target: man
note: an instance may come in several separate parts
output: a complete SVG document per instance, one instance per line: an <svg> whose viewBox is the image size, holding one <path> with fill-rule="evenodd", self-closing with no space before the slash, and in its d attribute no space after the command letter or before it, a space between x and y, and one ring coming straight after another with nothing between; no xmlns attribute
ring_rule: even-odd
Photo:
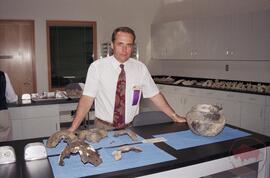
<svg viewBox="0 0 270 178"><path fill-rule="evenodd" d="M128 27L119 27L113 31L111 46L113 50L113 56L97 60L91 64L88 70L86 81L83 94L80 99L77 109L76 115L72 124L72 125L68 130L73 132L78 128L84 117L91 107L95 99L95 127L99 127L108 129L113 128L124 128L130 126L134 117L139 111L139 102L141 94L146 98L148 98L162 111L170 117L174 122L185 122L185 119L177 115L167 102L163 96L159 91L148 70L144 64L137 60L130 58L135 40L136 37L134 31ZM124 109L120 110L121 105L118 99L124 97ZM118 96L119 93L118 88L125 88L125 92ZM120 123L114 118L122 119L124 123ZM123 87L118 86L118 83L124 83ZM120 80L120 75L125 77Z"/></svg>
<svg viewBox="0 0 270 178"><path fill-rule="evenodd" d="M11 122L7 108L7 103L9 103L16 102L18 98L16 94L15 93L8 76L7 74L1 71L0 72L0 141L7 141L12 139L12 127Z"/></svg>

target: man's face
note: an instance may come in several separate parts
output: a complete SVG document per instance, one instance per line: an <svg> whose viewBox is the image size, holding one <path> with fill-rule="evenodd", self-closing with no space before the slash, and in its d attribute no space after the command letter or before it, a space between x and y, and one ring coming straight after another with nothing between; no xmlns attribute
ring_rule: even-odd
<svg viewBox="0 0 270 178"><path fill-rule="evenodd" d="M116 34L115 41L111 43L111 46L113 50L114 56L119 62L123 63L128 60L132 53L133 49L133 36L131 34L124 32L119 32Z"/></svg>

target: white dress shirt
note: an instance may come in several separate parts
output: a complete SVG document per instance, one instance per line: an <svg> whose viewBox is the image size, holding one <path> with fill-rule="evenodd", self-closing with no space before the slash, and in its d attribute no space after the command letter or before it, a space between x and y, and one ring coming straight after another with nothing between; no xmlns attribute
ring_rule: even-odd
<svg viewBox="0 0 270 178"><path fill-rule="evenodd" d="M95 97L95 116L105 121L112 123L113 121L113 116L115 100L116 87L119 75L121 71L120 63L112 56L97 60L91 64L88 70L86 81L84 89L83 94L88 96ZM145 99L146 98L152 97L159 93L159 91L150 74L146 66L141 62L130 57L124 64L124 68L126 75L126 88L125 111L125 122L126 124L131 122L136 114L138 114L139 110L139 105L141 93ZM136 101L136 96L139 92L139 97Z"/></svg>
<svg viewBox="0 0 270 178"><path fill-rule="evenodd" d="M18 97L15 92L12 86L9 78L7 74L5 72L6 86L6 90L5 94L7 103L9 103L16 102L18 99Z"/></svg>

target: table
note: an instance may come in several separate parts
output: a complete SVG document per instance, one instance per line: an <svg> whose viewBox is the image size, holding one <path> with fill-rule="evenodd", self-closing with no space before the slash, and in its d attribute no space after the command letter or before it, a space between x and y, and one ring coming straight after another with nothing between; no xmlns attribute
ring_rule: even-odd
<svg viewBox="0 0 270 178"><path fill-rule="evenodd" d="M258 178L269 178L269 173L270 161L269 157L270 153L270 137L269 137L245 130L242 130L252 134L250 135L238 140L238 143L249 145L254 150L236 155L231 151L232 145L237 139L226 141L183 149L176 150L163 142L154 144L171 155L177 158L176 160L135 168L92 176L90 177L97 177L101 178L110 177L150 177L163 177L170 176L170 178L179 176L187 178L190 177L200 177L232 169L236 167L248 165L249 164L258 163ZM28 162L24 162L23 155L24 146L28 143L39 141L41 141L45 138L36 138L34 139L30 139L6 142L1 142L0 146L7 145L13 146L15 150L17 158L17 162L13 164L0 165L0 177L8 177L28 178L41 177L52 178L53 176L52 170L49 162L47 159ZM152 138L153 135L179 131L183 131L188 129L187 124L173 123L167 123L165 124L160 124L136 127L132 128L131 129L144 138ZM251 159L244 160L241 164L236 166L231 163L241 158L246 158L258 150L261 154ZM257 140L259 141L252 142L252 140Z"/></svg>

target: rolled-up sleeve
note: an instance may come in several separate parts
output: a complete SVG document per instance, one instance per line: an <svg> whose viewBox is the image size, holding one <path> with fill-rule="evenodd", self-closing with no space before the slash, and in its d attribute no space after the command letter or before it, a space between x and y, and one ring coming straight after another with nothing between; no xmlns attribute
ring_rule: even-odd
<svg viewBox="0 0 270 178"><path fill-rule="evenodd" d="M159 90L157 86L152 78L151 74L150 73L146 67L144 67L144 73L142 89L143 97L146 98L150 98L154 96L159 93Z"/></svg>
<svg viewBox="0 0 270 178"><path fill-rule="evenodd" d="M86 80L84 88L83 95L91 96L92 97L96 97L98 90L99 85L98 74L97 70L98 70L96 65L94 64L96 63L92 63L89 68L87 74Z"/></svg>

